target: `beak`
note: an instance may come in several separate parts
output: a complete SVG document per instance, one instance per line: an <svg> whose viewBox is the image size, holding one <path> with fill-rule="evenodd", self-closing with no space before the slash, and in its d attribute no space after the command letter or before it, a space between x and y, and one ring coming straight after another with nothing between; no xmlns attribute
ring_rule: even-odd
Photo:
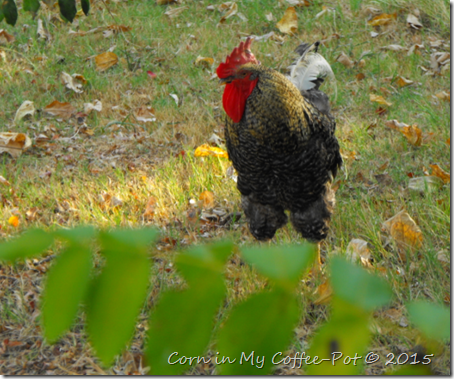
<svg viewBox="0 0 454 379"><path fill-rule="evenodd" d="M228 76L230 77L223 78L219 80L219 85L225 85L229 83L231 83L233 77L232 76Z"/></svg>

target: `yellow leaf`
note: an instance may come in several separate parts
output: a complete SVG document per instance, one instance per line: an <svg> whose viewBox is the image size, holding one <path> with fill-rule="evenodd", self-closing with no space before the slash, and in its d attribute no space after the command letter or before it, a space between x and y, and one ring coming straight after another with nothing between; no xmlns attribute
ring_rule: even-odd
<svg viewBox="0 0 454 379"><path fill-rule="evenodd" d="M371 262L371 255L366 241L359 239L352 239L349 243L346 250L346 256L354 262L360 260L362 264L366 267L372 267Z"/></svg>
<svg viewBox="0 0 454 379"><path fill-rule="evenodd" d="M391 14L381 14L377 16L376 16L369 21L368 22L369 25L373 26L377 26L389 24L393 19L396 19L397 15L398 14L395 13Z"/></svg>
<svg viewBox="0 0 454 379"><path fill-rule="evenodd" d="M418 248L422 246L423 238L422 232L415 222L406 211L402 210L393 217L384 222L383 225L384 230L386 230L396 242L398 247L402 249L409 248Z"/></svg>
<svg viewBox="0 0 454 379"><path fill-rule="evenodd" d="M317 299L314 302L315 305L318 305L328 303L332 296L333 291L328 281L325 280L321 285L319 285L315 291L316 292L314 293L319 295Z"/></svg>
<svg viewBox="0 0 454 379"><path fill-rule="evenodd" d="M297 31L298 26L297 23L297 15L294 7L288 7L284 14L284 15L280 21L276 24L276 26L282 33L287 34L294 35Z"/></svg>
<svg viewBox="0 0 454 379"><path fill-rule="evenodd" d="M404 87L413 84L414 82L403 77L399 76L397 80L397 83L399 87Z"/></svg>
<svg viewBox="0 0 454 379"><path fill-rule="evenodd" d="M95 59L96 66L98 71L104 71L118 63L118 57L115 53L111 52L105 52L96 56Z"/></svg>
<svg viewBox="0 0 454 379"><path fill-rule="evenodd" d="M194 64L197 66L208 68L213 65L214 61L214 59L210 57L206 57L198 56L195 61Z"/></svg>
<svg viewBox="0 0 454 379"><path fill-rule="evenodd" d="M401 130L401 131L410 143L415 146L421 146L422 142L423 142L421 129L418 128L416 124L412 125L404 126Z"/></svg>
<svg viewBox="0 0 454 379"><path fill-rule="evenodd" d="M214 195L212 192L208 191L205 191L200 194L199 199L203 201L203 207L205 208L209 208L213 207L215 202L214 199Z"/></svg>
<svg viewBox="0 0 454 379"><path fill-rule="evenodd" d="M430 164L431 169L432 167L432 171L431 175L434 176L436 176L442 179L444 183L450 183L450 174L445 171L442 169L436 164Z"/></svg>
<svg viewBox="0 0 454 379"><path fill-rule="evenodd" d="M6 132L2 132L0 135L0 153L6 152L10 154L14 159L20 156L22 152L29 148L32 144L31 140L26 134L20 133Z"/></svg>
<svg viewBox="0 0 454 379"><path fill-rule="evenodd" d="M370 94L370 101L372 102L376 102L382 105L392 106L391 105L393 104L385 100L382 96L373 94Z"/></svg>
<svg viewBox="0 0 454 379"><path fill-rule="evenodd" d="M214 147L212 147L207 144L200 145L202 146L197 147L195 151L195 155L196 157L215 156L223 158L228 158L228 156L227 152L220 148Z"/></svg>
<svg viewBox="0 0 454 379"><path fill-rule="evenodd" d="M436 94L435 96L441 100L446 100L444 101L450 102L450 93L445 92L447 91L443 91L441 92Z"/></svg>
<svg viewBox="0 0 454 379"><path fill-rule="evenodd" d="M12 215L8 220L8 223L13 226L16 227L18 227L20 223L19 219L16 215Z"/></svg>
<svg viewBox="0 0 454 379"><path fill-rule="evenodd" d="M227 19L238 13L238 6L236 2L227 2L222 4L221 4L218 9L221 12L223 12L223 15L220 20L220 24L224 23Z"/></svg>

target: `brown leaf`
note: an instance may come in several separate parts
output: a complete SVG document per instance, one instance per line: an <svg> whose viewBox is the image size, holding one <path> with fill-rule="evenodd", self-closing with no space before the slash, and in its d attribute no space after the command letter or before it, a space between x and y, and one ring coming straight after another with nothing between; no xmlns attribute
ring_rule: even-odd
<svg viewBox="0 0 454 379"><path fill-rule="evenodd" d="M423 238L422 232L415 222L406 211L402 210L394 216L383 223L383 229L387 231L395 241L400 249L413 248L418 248L422 246Z"/></svg>
<svg viewBox="0 0 454 379"><path fill-rule="evenodd" d="M186 6L181 6L183 7L172 8L166 11L167 12L163 13L171 19L176 17L180 14L185 10L189 8Z"/></svg>
<svg viewBox="0 0 454 379"><path fill-rule="evenodd" d="M238 6L236 2L227 2L220 5L219 4L218 10L223 13L223 15L220 20L219 22L220 24L225 23L226 20L231 17L238 13Z"/></svg>
<svg viewBox="0 0 454 379"><path fill-rule="evenodd" d="M399 87L404 87L413 84L414 82L403 77L399 76L398 78L397 76L397 83Z"/></svg>
<svg viewBox="0 0 454 379"><path fill-rule="evenodd" d="M156 121L156 118L154 114L154 109L151 107L147 106L143 106L139 108L133 113L135 117L138 121L143 122L152 122Z"/></svg>
<svg viewBox="0 0 454 379"><path fill-rule="evenodd" d="M371 255L366 241L359 239L352 239L349 243L346 250L346 256L354 262L360 259L363 266L367 267L372 267L371 262Z"/></svg>
<svg viewBox="0 0 454 379"><path fill-rule="evenodd" d="M363 73L358 73L356 76L356 80L359 81L363 80L365 78L365 74Z"/></svg>
<svg viewBox="0 0 454 379"><path fill-rule="evenodd" d="M389 24L392 20L397 18L397 13L389 14L384 13L374 17L369 21L368 22L369 25L374 26L378 26L385 25Z"/></svg>
<svg viewBox="0 0 454 379"><path fill-rule="evenodd" d="M115 65L118 63L118 57L115 53L111 52L105 52L96 56L95 59L96 66L98 71L102 72Z"/></svg>
<svg viewBox="0 0 454 379"><path fill-rule="evenodd" d="M35 112L34 102L30 101L24 101L21 105L17 110L13 122L16 123L23 118L28 115L33 116Z"/></svg>
<svg viewBox="0 0 454 379"><path fill-rule="evenodd" d="M31 139L27 135L22 133L2 132L0 135L0 153L6 152L10 154L14 159L20 156L22 152L29 148L32 144Z"/></svg>
<svg viewBox="0 0 454 379"><path fill-rule="evenodd" d="M339 62L348 68L352 68L353 67L355 63L343 52L341 52L341 54L335 59Z"/></svg>
<svg viewBox="0 0 454 379"><path fill-rule="evenodd" d="M214 195L212 192L208 191L205 191L200 194L199 199L203 201L203 207L206 208L210 208L214 206L215 200Z"/></svg>
<svg viewBox="0 0 454 379"><path fill-rule="evenodd" d="M121 25L116 25L115 24L108 26L103 32L103 36L106 38L116 35L122 32L127 32L131 30L132 30L132 28L127 26Z"/></svg>
<svg viewBox="0 0 454 379"><path fill-rule="evenodd" d="M73 76L72 76L65 72L61 72L60 78L62 82L67 88L72 90L76 93L81 93L84 91L80 88L82 88L82 84L77 82L73 74ZM82 75L74 74L77 76L83 77Z"/></svg>
<svg viewBox="0 0 454 379"><path fill-rule="evenodd" d="M391 105L393 104L385 100L382 96L373 94L370 94L370 101L372 102L376 102L382 105L392 106Z"/></svg>
<svg viewBox="0 0 454 379"><path fill-rule="evenodd" d="M449 102L450 102L450 93L445 92L447 91L444 91L440 92L434 95L441 100L443 100Z"/></svg>
<svg viewBox="0 0 454 379"><path fill-rule="evenodd" d="M10 186L11 185L9 181L7 180L2 176L0 176L0 184L7 186Z"/></svg>
<svg viewBox="0 0 454 379"><path fill-rule="evenodd" d="M432 171L431 175L434 176L438 177L442 179L444 183L450 183L450 174L445 171L442 169L436 164L430 164L431 169L432 167Z"/></svg>
<svg viewBox="0 0 454 379"><path fill-rule="evenodd" d="M298 21L296 11L294 7L288 7L284 14L284 15L280 21L276 24L276 26L280 31L281 33L293 35L297 32L298 27L297 23Z"/></svg>
<svg viewBox="0 0 454 379"><path fill-rule="evenodd" d="M228 158L228 156L227 152L220 148L216 147L212 147L207 144L200 145L202 146L197 147L194 154L196 157L215 156L223 158Z"/></svg>
<svg viewBox="0 0 454 379"><path fill-rule="evenodd" d="M6 32L5 30L1 29L0 30L0 45L5 45L3 44L11 43L15 41L15 37L12 35Z"/></svg>
<svg viewBox="0 0 454 379"><path fill-rule="evenodd" d="M69 119L72 115L76 113L76 109L69 103L66 102L62 103L56 100L44 108L44 111L54 116L63 118L64 119Z"/></svg>
<svg viewBox="0 0 454 379"><path fill-rule="evenodd" d="M314 302L315 305L325 304L329 302L332 296L333 291L332 288L327 280L325 280L322 284L318 286L314 293L314 294L318 294L318 297Z"/></svg>
<svg viewBox="0 0 454 379"><path fill-rule="evenodd" d="M292 6L297 7L301 7L305 6L306 7L310 6L310 2L307 0L286 0L287 3Z"/></svg>
<svg viewBox="0 0 454 379"><path fill-rule="evenodd" d="M418 30L422 28L423 26L419 20L415 15L411 14L409 14L406 21L408 26L411 28Z"/></svg>
<svg viewBox="0 0 454 379"><path fill-rule="evenodd" d="M143 214L143 217L148 220L153 219L153 218L155 214L155 210L157 202L157 200L154 196L150 197L147 203L145 211Z"/></svg>

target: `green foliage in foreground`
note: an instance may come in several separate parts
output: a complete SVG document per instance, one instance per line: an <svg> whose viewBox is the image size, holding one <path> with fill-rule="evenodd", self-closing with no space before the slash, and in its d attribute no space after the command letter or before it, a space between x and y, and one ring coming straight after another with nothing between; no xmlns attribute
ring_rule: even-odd
<svg viewBox="0 0 454 379"><path fill-rule="evenodd" d="M219 320L226 294L224 275L225 263L235 246L225 241L210 245L194 247L180 254L175 265L186 281L187 287L183 290L169 290L160 295L158 302L150 314L146 358L152 374L165 375L180 375L199 362L213 362L221 374L236 375L266 374L278 363L292 363L284 353L291 343L293 332L301 317L301 307L296 290L301 277L312 265L316 256L314 246L310 244L264 248L243 248L242 253L243 259L269 280L267 289L234 306ZM0 244L0 262L10 263L39 255L58 240L63 242L64 248L48 272L41 306L44 335L49 343L56 342L71 326L81 305L85 305L88 337L98 356L105 365L110 365L127 345L133 334L136 320L147 298L151 268L149 248L159 235L155 229L119 229L108 231L99 231L91 227L79 227L74 229L49 232L30 230L14 240ZM330 319L316 331L309 351L293 362L298 367L305 365L306 373L314 375L348 375L361 374L367 359L374 359L366 353L371 334L369 326L372 311L389 303L393 294L386 281L339 257L333 257L330 266L333 294ZM450 335L450 316L448 308L418 301L407 304L410 319L429 340L446 341ZM393 372L403 374L431 373L426 365L407 366ZM101 270L94 267L93 252L96 248L104 259ZM209 345L212 352L211 356L207 355Z"/></svg>
<svg viewBox="0 0 454 379"><path fill-rule="evenodd" d="M0 4L0 22L4 19L9 24L14 26L16 24L18 17L18 13L16 4L15 0L3 0ZM72 23L77 13L76 0L58 0L61 15L67 20ZM24 11L31 12L35 17L40 7L40 0L23 0L23 7ZM81 0L81 6L83 11L85 15L88 15L90 8L90 0Z"/></svg>

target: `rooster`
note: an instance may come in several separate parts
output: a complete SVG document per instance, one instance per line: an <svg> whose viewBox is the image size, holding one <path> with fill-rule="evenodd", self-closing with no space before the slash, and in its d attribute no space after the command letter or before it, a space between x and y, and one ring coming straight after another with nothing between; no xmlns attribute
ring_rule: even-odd
<svg viewBox="0 0 454 379"><path fill-rule="evenodd" d="M329 98L319 88L325 78L334 76L328 63L317 51L319 42L312 45L302 44L295 51L301 56L290 67L290 74L286 76L274 70L262 66L250 50L252 39L240 43L217 69L217 75L225 86L223 97L223 107L227 115L225 133L227 152L238 174L237 186L241 196L241 204L247 219L250 232L257 240L265 241L274 237L276 231L287 223L286 209L290 214L290 220L295 229L308 241L318 243L326 238L335 201L335 197L331 185L342 162L338 142L335 136L335 120L330 113Z"/></svg>

